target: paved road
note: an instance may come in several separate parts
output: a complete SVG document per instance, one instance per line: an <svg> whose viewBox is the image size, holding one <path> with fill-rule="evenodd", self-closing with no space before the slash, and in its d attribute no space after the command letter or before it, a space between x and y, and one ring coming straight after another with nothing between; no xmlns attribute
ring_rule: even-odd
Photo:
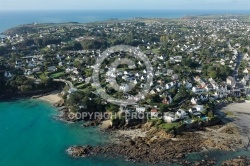
<svg viewBox="0 0 250 166"><path fill-rule="evenodd" d="M63 82L68 85L70 89L76 89L72 83L73 82L67 81L69 80L59 79L54 79L54 81L61 82Z"/></svg>
<svg viewBox="0 0 250 166"><path fill-rule="evenodd" d="M118 105L127 106L132 105L136 105L139 104L134 101L129 102L116 100L108 99L107 101Z"/></svg>
<svg viewBox="0 0 250 166"><path fill-rule="evenodd" d="M242 53L238 53L238 56L237 56L235 69L233 73L233 75L235 79L236 81L238 77L238 73L239 67L242 61L243 57Z"/></svg>

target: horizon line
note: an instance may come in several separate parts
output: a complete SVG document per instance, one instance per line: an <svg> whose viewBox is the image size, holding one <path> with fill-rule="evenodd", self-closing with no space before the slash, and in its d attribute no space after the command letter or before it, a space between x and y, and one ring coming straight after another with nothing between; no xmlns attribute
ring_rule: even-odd
<svg viewBox="0 0 250 166"><path fill-rule="evenodd" d="M173 8L169 9L156 9L158 8L152 9L96 9L92 8L94 9L1 9L0 12L5 11L63 11L61 10L66 11L78 10L92 11L97 10L102 11L106 11L110 10L108 11L114 10L112 11L127 10L157 10L161 11L166 10L182 10L199 11L203 10L206 11L217 11L221 10L226 11L249 11L249 9L227 9L229 8L225 9L189 9L191 8L187 9L183 8L183 9L178 8L174 9Z"/></svg>

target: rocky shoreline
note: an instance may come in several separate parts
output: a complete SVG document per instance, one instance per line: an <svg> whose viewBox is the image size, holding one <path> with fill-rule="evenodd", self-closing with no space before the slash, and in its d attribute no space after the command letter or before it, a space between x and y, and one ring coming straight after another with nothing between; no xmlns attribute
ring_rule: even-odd
<svg viewBox="0 0 250 166"><path fill-rule="evenodd" d="M241 156L239 156L235 159L232 159L224 162L220 165L222 166L249 166L250 164L250 158L245 157Z"/></svg>
<svg viewBox="0 0 250 166"><path fill-rule="evenodd" d="M108 157L112 157L118 155L123 156L126 161L138 162L149 163L158 164L156 163L167 164L174 163L184 165L206 165L208 166L216 164L214 160L201 160L203 161L192 163L186 159L188 153L198 152L202 151L202 145L203 141L201 136L199 134L192 132L186 132L179 135L175 138L170 134L165 133L165 132L160 130L154 129L147 133L146 137L137 137L134 139L124 136L121 137L117 140L113 140L113 143L102 147L94 147L89 145L83 146L73 146L69 147L66 151L69 155L76 158L81 157L86 157L100 154L104 155Z"/></svg>
<svg viewBox="0 0 250 166"><path fill-rule="evenodd" d="M82 145L84 146L77 145L69 147L66 151L68 155L75 158L82 157L86 157L98 155L103 155L107 157L122 156L126 161L153 163L160 163L165 164L174 163L184 165L208 166L216 164L216 160L209 159L193 162L188 161L186 157L189 153L200 152L215 149L227 151L234 151L238 148L249 148L249 140L246 136L250 133L241 133L244 126L235 125L237 121L232 124L228 117L223 119L224 123L223 125L217 125L210 127L203 128L203 130L186 132L185 131L179 132L176 138L171 134L153 127L148 123L131 127L126 127L118 128L109 126L106 130L101 129L101 132L112 136L111 143L105 146L99 147L100 146L95 147L88 145ZM64 106L64 102L61 101L53 104L53 106L57 107L60 112L58 119L69 123L76 122L69 118L69 110ZM94 120L83 124L84 127L101 125L103 120ZM245 163L249 161L242 157L231 161L234 163ZM244 114L237 114L240 118L247 116ZM224 165L226 166L229 164L225 162ZM34 98L39 98L42 96L38 96ZM136 132L132 131L136 129Z"/></svg>
<svg viewBox="0 0 250 166"><path fill-rule="evenodd" d="M212 149L211 147L206 147L205 142L209 139L204 139L202 135L197 132L184 132L180 134L175 138L171 135L161 130L155 129L148 131L146 137L137 137L133 139L126 135L122 135L119 137L115 134L118 133L116 130L112 131L106 131L114 137L111 143L105 146L98 146L96 147L88 145L82 146L73 146L69 147L66 151L68 155L74 158L95 156L96 155L103 155L107 157L113 158L115 156L121 156L127 161L137 162L141 163L162 164L173 164L200 166L212 166L216 164L216 159L207 158L204 154L204 159L197 161L192 162L187 159L188 155L195 152L201 152L206 151ZM233 145L228 144L228 146L221 150L227 150ZM233 160L234 163L243 162L242 160ZM217 145L212 148L217 150ZM229 164L223 166L231 166L229 161ZM239 157L243 159L245 157Z"/></svg>
<svg viewBox="0 0 250 166"><path fill-rule="evenodd" d="M249 132L244 128L245 124L238 124L240 120L232 120L230 116L223 119L224 124L207 127L199 131L183 132L179 132L176 138L171 134L165 132L165 131L154 128L149 124L133 126L133 127L109 127L105 130L101 129L101 132L113 136L110 144L100 147L99 146L95 147L88 145L82 145L84 146L77 145L69 147L66 151L67 154L75 158L84 157L88 157L98 155L103 155L107 157L122 156L125 160L134 162L158 164L156 163L167 164L174 163L183 165L208 166L216 164L216 160L205 158L204 160L193 162L188 161L187 157L190 153L206 151L213 149L228 151L235 151L240 148L249 149ZM69 118L69 110L64 106L64 102L62 101L56 103L52 103L60 112L58 119L67 122L77 122ZM222 163L225 165L223 166L236 165L242 165L242 163L248 163L249 159L242 157ZM104 122L100 119L98 120L89 121L83 124L84 127L93 126L98 126ZM247 112L237 113L237 117L243 121L247 122L247 116L250 116ZM38 95L34 98L40 98L46 95Z"/></svg>
<svg viewBox="0 0 250 166"><path fill-rule="evenodd" d="M68 154L73 157L86 157L100 154L108 157L112 157L117 155L122 156L126 160L135 162L158 163L166 164L173 163L184 165L206 166L216 165L216 159L209 159L204 156L204 160L193 162L188 161L187 158L188 154L195 152L201 152L213 150L217 150L234 152L240 149L249 149L250 136L249 131L245 127L250 125L246 123L248 118L250 118L250 114L244 114L235 112L235 116L238 117L232 119L232 115L223 117L223 123L218 125L203 128L202 130L186 132L179 132L176 138L171 134L165 132L165 131L150 127L150 124L136 126L128 129L119 129L110 128L104 131L114 138L110 144L102 147L95 147L87 145L83 146L72 146L67 151ZM245 166L244 164L249 162L249 159L243 157L239 157L223 163L224 166L239 165ZM131 138L131 135L122 134L118 131L131 131L135 129L146 133L145 137L141 137L137 132L138 137ZM235 104L228 107L224 107L228 110L232 106L234 111L235 106L242 106L242 104L236 105ZM226 110L222 110L221 114L228 114ZM248 108L247 104L245 107Z"/></svg>

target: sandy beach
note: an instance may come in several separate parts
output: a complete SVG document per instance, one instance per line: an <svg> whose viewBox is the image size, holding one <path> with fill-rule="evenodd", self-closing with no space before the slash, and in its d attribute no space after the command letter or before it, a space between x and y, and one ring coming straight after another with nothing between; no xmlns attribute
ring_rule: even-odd
<svg viewBox="0 0 250 166"><path fill-rule="evenodd" d="M61 96L60 97L60 92L56 91L54 92L53 92L49 94L43 95L37 98L38 99L46 101L52 104L56 104L63 100Z"/></svg>
<svg viewBox="0 0 250 166"><path fill-rule="evenodd" d="M102 124L100 125L100 129L103 130L107 129L111 124L111 120L106 120L102 121Z"/></svg>
<svg viewBox="0 0 250 166"><path fill-rule="evenodd" d="M205 132L199 131L201 132L199 132L204 139L204 149L213 149L213 148L225 150L235 150L239 148L246 149L250 149L250 115L250 105L249 101L244 103L234 103L229 105L225 107L221 110L219 112L223 117L224 115L223 122L226 124L219 127L220 128L207 127Z"/></svg>

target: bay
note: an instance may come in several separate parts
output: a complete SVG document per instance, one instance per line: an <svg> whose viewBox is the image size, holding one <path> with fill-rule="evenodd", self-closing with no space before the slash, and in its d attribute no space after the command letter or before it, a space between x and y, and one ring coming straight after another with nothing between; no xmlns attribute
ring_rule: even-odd
<svg viewBox="0 0 250 166"><path fill-rule="evenodd" d="M9 102L0 102L0 166L34 166L32 165L40 166L49 165L54 166L58 165L63 166L79 166L86 165L90 166L95 165L100 165L104 166L109 165L129 165L129 163L121 159L104 158L103 156L91 157L89 158L75 159L68 156L65 151L70 145L103 145L109 142L108 136L106 136L99 132L99 129L91 127L85 128L80 125L83 123L69 124L56 120L55 117L58 113L51 105L42 101L32 100L19 100L21 101Z"/></svg>

